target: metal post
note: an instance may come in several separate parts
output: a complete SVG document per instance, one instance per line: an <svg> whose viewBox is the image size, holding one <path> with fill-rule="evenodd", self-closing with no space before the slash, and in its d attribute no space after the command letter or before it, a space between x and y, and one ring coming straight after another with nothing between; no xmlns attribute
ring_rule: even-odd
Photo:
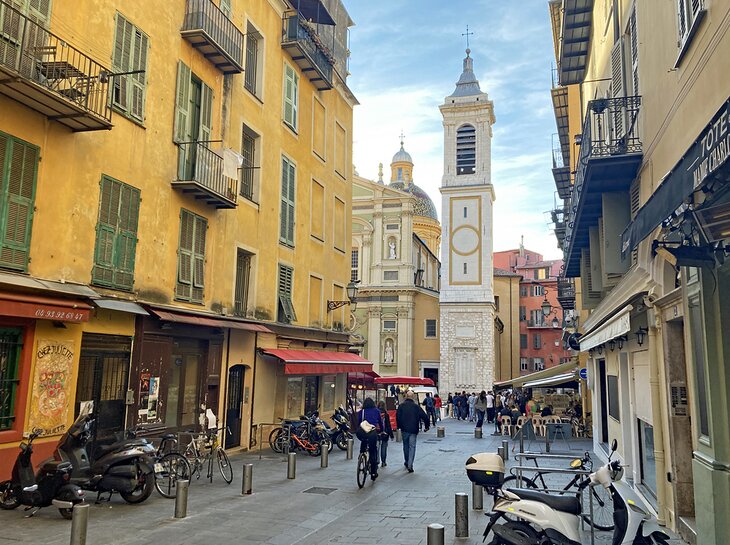
<svg viewBox="0 0 730 545"><path fill-rule="evenodd" d="M546 453L550 453L550 442L549 437L550 433L549 431L550 429L546 424L545 429L546 449Z"/></svg>
<svg viewBox="0 0 730 545"><path fill-rule="evenodd" d="M505 461L509 460L509 441L507 440L502 440L502 447L504 451L504 455L503 458Z"/></svg>
<svg viewBox="0 0 730 545"><path fill-rule="evenodd" d="M296 479L296 453L290 452L287 456L287 479Z"/></svg>
<svg viewBox="0 0 730 545"><path fill-rule="evenodd" d="M87 536L88 520L90 504L88 503L79 503L73 506L73 514L71 526L70 545L86 545L87 541Z"/></svg>
<svg viewBox="0 0 730 545"><path fill-rule="evenodd" d="M505 450L503 446L499 446L497 450L498 455L504 460L506 459L505 456Z"/></svg>
<svg viewBox="0 0 730 545"><path fill-rule="evenodd" d="M595 530L593 522L594 520L594 515L593 496L592 491L589 486L588 492L589 496L589 505L590 519L591 523L590 525L591 541L590 539L591 545L595 545ZM597 485L600 486L602 485Z"/></svg>
<svg viewBox="0 0 730 545"><path fill-rule="evenodd" d="M439 524L430 524L427 528L427 545L444 545L445 539L445 530L443 525Z"/></svg>
<svg viewBox="0 0 730 545"><path fill-rule="evenodd" d="M472 510L483 510L483 490L484 490L482 486L476 483L472 483Z"/></svg>
<svg viewBox="0 0 730 545"><path fill-rule="evenodd" d="M400 429L397 429L395 434L395 438L396 442L402 442L402 433Z"/></svg>
<svg viewBox="0 0 730 545"><path fill-rule="evenodd" d="M437 438L444 438L445 436L445 427L437 427Z"/></svg>
<svg viewBox="0 0 730 545"><path fill-rule="evenodd" d="M189 481L187 480L182 480L177 482L177 493L175 499L175 503L174 518L185 518L187 515L187 507L188 499Z"/></svg>
<svg viewBox="0 0 730 545"><path fill-rule="evenodd" d="M252 494L252 480L253 464L244 464L243 468L242 489L242 495L247 495Z"/></svg>
<svg viewBox="0 0 730 545"><path fill-rule="evenodd" d="M482 428L475 428L474 433L474 437L478 439L481 439L483 436Z"/></svg>
<svg viewBox="0 0 730 545"><path fill-rule="evenodd" d="M353 459L353 453L354 439L352 438L348 438L347 440L346 459L349 460Z"/></svg>
<svg viewBox="0 0 730 545"><path fill-rule="evenodd" d="M523 432L524 428L524 424L523 427L519 429L519 434L520 436L519 441L520 453L524 453L524 434Z"/></svg>
<svg viewBox="0 0 730 545"><path fill-rule="evenodd" d="M455 493L455 537L469 537L468 518L468 495L465 493Z"/></svg>
<svg viewBox="0 0 730 545"><path fill-rule="evenodd" d="M320 467L323 468L327 468L328 466L328 458L329 452L328 445L324 442L321 446L321 456Z"/></svg>

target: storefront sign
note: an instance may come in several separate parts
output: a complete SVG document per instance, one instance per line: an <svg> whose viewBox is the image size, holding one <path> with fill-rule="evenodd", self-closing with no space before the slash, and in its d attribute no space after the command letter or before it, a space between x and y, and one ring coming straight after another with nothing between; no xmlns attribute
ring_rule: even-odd
<svg viewBox="0 0 730 545"><path fill-rule="evenodd" d="M39 428L43 430L43 435L56 435L64 432L66 428L70 401L68 393L75 350L74 341L62 341L38 339L37 346L30 415L30 429Z"/></svg>
<svg viewBox="0 0 730 545"><path fill-rule="evenodd" d="M5 298L0 298L0 314L8 316L79 323L89 321L90 311L90 307L87 305L77 307L48 304L29 300L24 300Z"/></svg>
<svg viewBox="0 0 730 545"><path fill-rule="evenodd" d="M711 122L705 129L699 139L690 150L689 154L697 154L692 166L692 178L694 182L694 188L699 187L706 178L722 166L730 155L730 101L728 101L715 116Z"/></svg>

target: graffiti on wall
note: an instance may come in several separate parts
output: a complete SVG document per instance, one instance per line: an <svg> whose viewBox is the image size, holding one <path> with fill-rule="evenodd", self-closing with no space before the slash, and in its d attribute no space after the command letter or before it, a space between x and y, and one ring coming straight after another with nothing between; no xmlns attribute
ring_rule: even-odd
<svg viewBox="0 0 730 545"><path fill-rule="evenodd" d="M66 427L70 402L69 389L74 357L74 341L70 340L63 341L38 339L37 346L30 415L30 429L39 428L43 430L43 435L51 435L63 433Z"/></svg>

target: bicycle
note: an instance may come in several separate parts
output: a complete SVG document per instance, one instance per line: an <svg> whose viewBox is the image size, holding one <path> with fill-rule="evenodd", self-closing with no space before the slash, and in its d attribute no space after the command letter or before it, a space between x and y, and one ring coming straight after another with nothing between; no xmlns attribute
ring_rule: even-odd
<svg viewBox="0 0 730 545"><path fill-rule="evenodd" d="M155 487L159 494L166 498L175 498L177 491L177 481L189 480L191 475L191 467L187 459L181 454L177 452L177 439L174 434L167 434L162 437L161 442L156 452L154 468L155 474Z"/></svg>
<svg viewBox="0 0 730 545"><path fill-rule="evenodd" d="M220 445L217 434L225 428L220 428L205 432L201 432L196 436L192 436L190 441L187 445L183 454L189 463L192 469L190 477L197 474L197 479L200 479L205 462L207 462L207 477L212 484L213 478L213 463L215 457L219 471L224 480L229 485L233 479L233 470L227 455ZM192 430L185 433L193 434Z"/></svg>
<svg viewBox="0 0 730 545"><path fill-rule="evenodd" d="M598 530L609 531L614 529L613 516L614 512L613 500L609 491L601 486L587 487L593 498L593 520L588 512L581 515L584 521ZM512 475L504 479L502 488L507 488L507 482L522 481L522 487L526 488L539 489L538 479L543 490L551 489L545 481L544 476L550 472L540 472L537 463L537 458L526 456L526 460L533 460L537 468L535 476L520 476ZM559 493L572 492L579 493L581 484L588 479L588 475L582 474L577 474L572 479ZM589 453L585 452L583 458L577 458L571 461L570 468L591 471L593 465Z"/></svg>
<svg viewBox="0 0 730 545"><path fill-rule="evenodd" d="M370 468L369 455L367 450L360 453L358 457L357 467L356 471L357 471L356 475L358 487L361 489L364 487L365 483L370 472Z"/></svg>

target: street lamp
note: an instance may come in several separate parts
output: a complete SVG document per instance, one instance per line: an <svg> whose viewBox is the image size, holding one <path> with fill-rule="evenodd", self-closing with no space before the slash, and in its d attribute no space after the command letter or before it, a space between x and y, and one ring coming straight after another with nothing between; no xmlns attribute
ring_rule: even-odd
<svg viewBox="0 0 730 545"><path fill-rule="evenodd" d="M356 297L358 289L357 284L361 281L352 281L348 284L346 289L348 300L343 301L339 301L327 300L327 308L328 312L336 309L346 305L352 305L352 311L354 311L356 304Z"/></svg>
<svg viewBox="0 0 730 545"><path fill-rule="evenodd" d="M640 326L636 332L638 346L642 346L645 339L645 336L648 331L648 328L641 327Z"/></svg>
<svg viewBox="0 0 730 545"><path fill-rule="evenodd" d="M552 321L552 326L554 329L558 329L560 325L558 318L555 316Z"/></svg>
<svg viewBox="0 0 730 545"><path fill-rule="evenodd" d="M547 299L547 290L545 290L544 299L541 305L541 309L544 317L546 317L550 315L552 311L552 306L548 300Z"/></svg>

